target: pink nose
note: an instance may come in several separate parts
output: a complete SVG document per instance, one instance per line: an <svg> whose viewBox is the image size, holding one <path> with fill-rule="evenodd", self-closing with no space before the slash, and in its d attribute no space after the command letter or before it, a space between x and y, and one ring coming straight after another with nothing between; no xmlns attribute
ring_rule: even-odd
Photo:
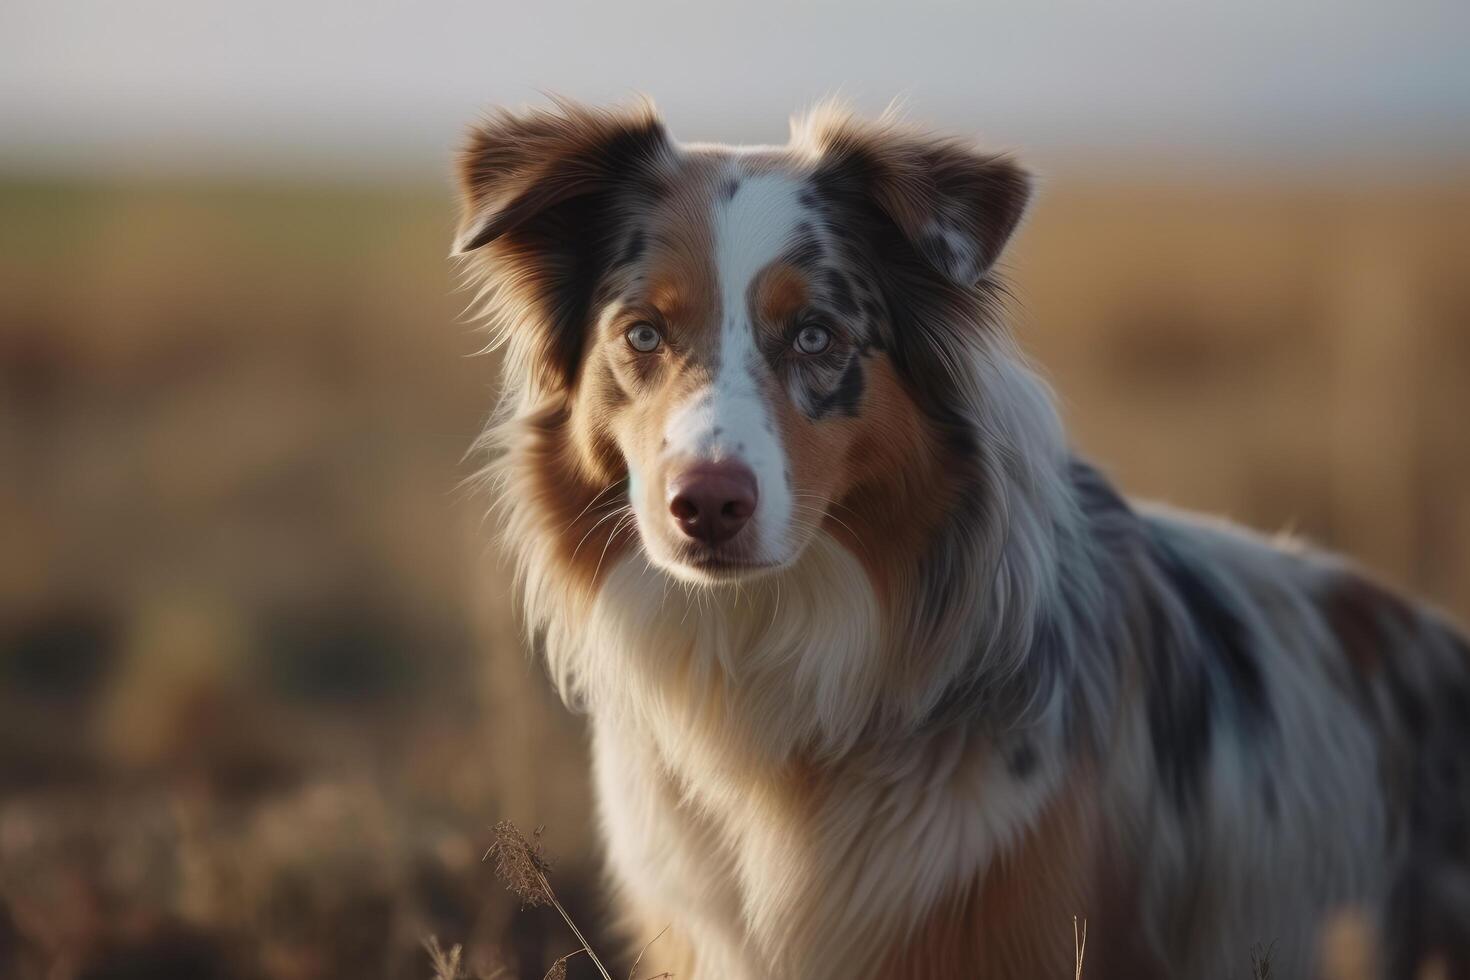
<svg viewBox="0 0 1470 980"><path fill-rule="evenodd" d="M674 476L668 484L669 509L676 523L685 535L717 546L735 536L753 515L757 502L757 485L754 473L745 465L732 461L697 463Z"/></svg>

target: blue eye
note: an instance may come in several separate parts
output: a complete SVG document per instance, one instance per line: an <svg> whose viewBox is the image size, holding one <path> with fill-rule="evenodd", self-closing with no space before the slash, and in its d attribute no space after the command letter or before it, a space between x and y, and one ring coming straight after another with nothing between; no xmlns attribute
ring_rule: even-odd
<svg viewBox="0 0 1470 980"><path fill-rule="evenodd" d="M824 352L831 344L832 340L831 332L825 327L816 323L808 323L798 332L794 345L801 354L814 355Z"/></svg>
<svg viewBox="0 0 1470 980"><path fill-rule="evenodd" d="M631 349L640 353L650 353L658 349L662 339L658 330L650 324L645 322L640 322L629 328L625 334L625 339Z"/></svg>

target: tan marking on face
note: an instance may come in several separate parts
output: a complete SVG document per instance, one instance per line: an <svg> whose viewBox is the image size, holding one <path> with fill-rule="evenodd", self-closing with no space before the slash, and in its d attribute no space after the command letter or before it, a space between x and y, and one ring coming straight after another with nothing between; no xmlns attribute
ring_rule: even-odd
<svg viewBox="0 0 1470 980"><path fill-rule="evenodd" d="M789 402L782 405L781 424L792 470L792 485L802 512L809 516L811 507L824 507L823 529L860 559L882 601L891 603L901 570L913 566L945 512L949 487L932 433L886 355L875 354L865 359L866 384L864 399L858 416L813 421Z"/></svg>
<svg viewBox="0 0 1470 980"><path fill-rule="evenodd" d="M582 439L594 446L599 442L596 432L578 432L566 405L557 405L527 418L516 437L515 468L510 471L506 492L536 503L528 512L535 514L548 541L554 542L555 558L570 580L591 594L605 575L634 542L630 524L619 509L621 502L615 490L608 487L623 477L617 458L609 458L609 448L591 455L574 440Z"/></svg>
<svg viewBox="0 0 1470 980"><path fill-rule="evenodd" d="M810 289L805 273L790 264L779 264L771 267L760 275L753 288L755 313L760 324L772 327L786 324L810 304Z"/></svg>
<svg viewBox="0 0 1470 980"><path fill-rule="evenodd" d="M808 539L820 526L861 558L864 544L857 528L850 531L839 523L847 518L839 506L854 485L847 458L849 449L861 436L861 419L842 418L816 423L786 396L779 399L778 422L786 455L796 519L793 523L793 533L804 535Z"/></svg>
<svg viewBox="0 0 1470 980"><path fill-rule="evenodd" d="M698 346L698 340L712 341L717 334L720 305L719 287L711 253L711 237L708 216L701 217L679 209L656 225L656 241L649 249L643 270L647 301L661 316L673 339L687 347Z"/></svg>

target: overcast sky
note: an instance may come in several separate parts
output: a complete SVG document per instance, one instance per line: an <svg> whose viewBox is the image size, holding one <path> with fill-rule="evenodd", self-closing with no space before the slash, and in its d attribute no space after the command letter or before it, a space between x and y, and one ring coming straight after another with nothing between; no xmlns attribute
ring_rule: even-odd
<svg viewBox="0 0 1470 980"><path fill-rule="evenodd" d="M991 144L1065 156L1191 156L1232 164L1318 168L1350 163L1436 165L1470 161L1470 0L1243 0L1205 5L1179 0L1029 0L984 4L927 0L701 3L564 0L526 4L332 0L3 0L0 4L0 166L108 171L329 170L366 174L440 172L465 123L487 104L535 101L540 90L600 101L645 91L657 100L680 138L780 141L792 110L833 92L874 110L901 96L915 117L984 135Z"/></svg>

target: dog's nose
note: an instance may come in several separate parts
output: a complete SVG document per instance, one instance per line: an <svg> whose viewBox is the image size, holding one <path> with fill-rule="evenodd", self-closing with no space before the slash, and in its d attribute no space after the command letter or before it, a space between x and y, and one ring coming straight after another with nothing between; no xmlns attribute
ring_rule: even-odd
<svg viewBox="0 0 1470 980"><path fill-rule="evenodd" d="M668 488L669 509L681 531L688 536L712 545L720 544L735 536L753 515L757 502L757 483L754 473L745 465L732 461L696 464L682 471L670 480Z"/></svg>

